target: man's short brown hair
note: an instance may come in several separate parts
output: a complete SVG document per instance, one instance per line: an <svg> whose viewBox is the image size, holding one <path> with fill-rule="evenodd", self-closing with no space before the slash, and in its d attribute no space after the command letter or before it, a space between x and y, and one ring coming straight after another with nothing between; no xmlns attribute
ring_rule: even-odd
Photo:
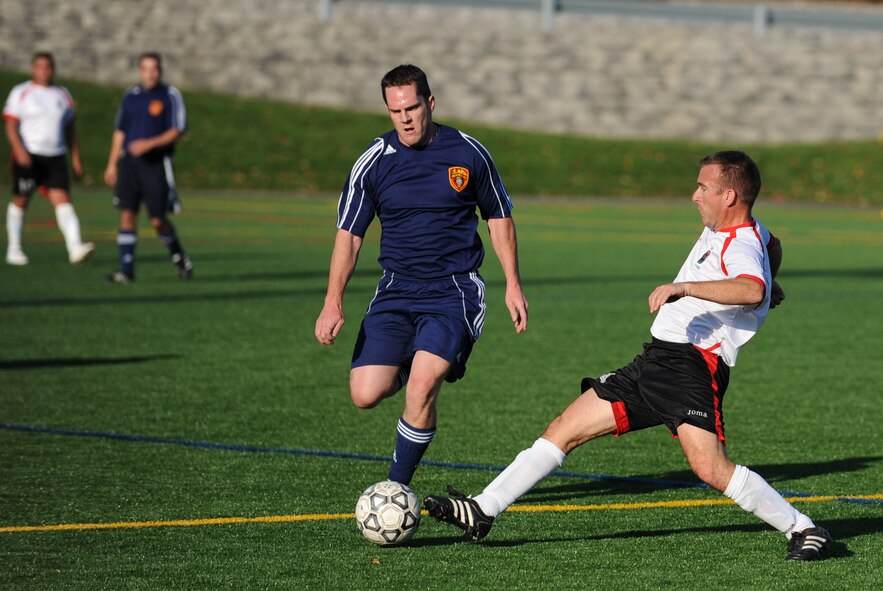
<svg viewBox="0 0 883 591"><path fill-rule="evenodd" d="M400 87L415 84L417 95L422 97L427 100L432 96L426 75L419 67L409 64L402 64L391 70L381 79L381 90L384 102L388 101L385 92L388 87Z"/></svg>
<svg viewBox="0 0 883 591"><path fill-rule="evenodd" d="M731 150L729 151L719 151L708 155L699 162L699 166L717 165L721 166L721 176L723 189L732 188L736 192L739 199L752 207L761 189L761 177L759 169L755 162L746 153L739 151Z"/></svg>

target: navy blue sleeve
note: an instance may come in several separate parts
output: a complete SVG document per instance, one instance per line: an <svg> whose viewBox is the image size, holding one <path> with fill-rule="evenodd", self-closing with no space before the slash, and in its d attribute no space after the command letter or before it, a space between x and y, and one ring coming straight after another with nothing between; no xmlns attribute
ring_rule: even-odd
<svg viewBox="0 0 883 591"><path fill-rule="evenodd" d="M476 152L476 189L479 209L484 220L489 219L511 217L511 213L514 206L490 154L482 144L470 136L460 133Z"/></svg>
<svg viewBox="0 0 883 591"><path fill-rule="evenodd" d="M129 120L130 118L126 107L130 93L128 90L123 96L115 120L115 129L126 132L129 126Z"/></svg>
<svg viewBox="0 0 883 591"><path fill-rule="evenodd" d="M337 227L360 237L364 236L376 213L375 198L371 184L371 169L376 166L383 152L385 141L381 138L377 138L374 142L357 160L349 174L339 199Z"/></svg>

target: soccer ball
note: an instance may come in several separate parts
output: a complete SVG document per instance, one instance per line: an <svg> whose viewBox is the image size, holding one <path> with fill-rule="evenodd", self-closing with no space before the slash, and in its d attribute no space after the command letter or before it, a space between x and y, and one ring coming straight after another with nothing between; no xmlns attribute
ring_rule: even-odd
<svg viewBox="0 0 883 591"><path fill-rule="evenodd" d="M374 484L363 492L356 505L355 515L359 530L366 539L378 545L396 545L408 540L416 531L420 521L420 504L417 497L410 488L397 482L387 480Z"/></svg>

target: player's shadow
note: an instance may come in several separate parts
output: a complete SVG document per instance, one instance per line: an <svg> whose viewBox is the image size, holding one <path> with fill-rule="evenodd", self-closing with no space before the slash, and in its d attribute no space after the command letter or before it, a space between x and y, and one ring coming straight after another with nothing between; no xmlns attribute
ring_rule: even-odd
<svg viewBox="0 0 883 591"><path fill-rule="evenodd" d="M134 364L155 361L176 359L182 356L177 354L159 354L157 355L129 356L125 357L87 357L65 358L24 359L12 360L0 360L0 370L24 370L65 367L78 367L100 365L113 365Z"/></svg>
<svg viewBox="0 0 883 591"><path fill-rule="evenodd" d="M257 271L245 273L199 276L199 283L222 283L256 281L294 281L327 280L329 271L325 270L297 271ZM382 272L375 269L366 269L362 270L356 269L353 273L354 279L363 277L380 279Z"/></svg>
<svg viewBox="0 0 883 591"><path fill-rule="evenodd" d="M879 279L883 278L883 268L868 268L864 269L782 269L777 275L777 279L782 278L841 278L864 279Z"/></svg>
<svg viewBox="0 0 883 591"><path fill-rule="evenodd" d="M491 548L504 548L538 544L615 540L620 539L657 538L686 534L719 534L728 532L755 533L771 532L771 527L763 523L674 528L655 530L631 530L609 533L568 536L557 536L545 537L540 534L532 538L508 540L492 538L505 526L499 523L489 537L478 544ZM883 533L883 517L860 517L819 521L832 535L836 540L830 550L830 558L845 558L853 555L845 541L858 537ZM462 536L446 536L433 538L417 538L408 542L408 547L422 547L445 546L454 544L471 543ZM508 520L517 518L517 515L505 517Z"/></svg>
<svg viewBox="0 0 883 591"><path fill-rule="evenodd" d="M169 304L195 302L238 301L283 298L294 298L302 296L321 297L326 293L326 288L317 286L310 288L272 289L258 289L221 293L207 292L148 295L132 295L120 292L115 297L59 298L12 300L0 301L0 308L35 308L61 306L82 306L111 305L118 306L148 304ZM374 288L354 286L349 291L353 293L373 293Z"/></svg>
<svg viewBox="0 0 883 591"><path fill-rule="evenodd" d="M664 537L683 534L717 534L729 532L755 533L770 532L771 527L763 523L753 523L751 524L675 528L657 530L636 530L581 536L538 537L527 539L505 540L487 539L481 545L498 548L515 547L533 544L557 543ZM845 558L853 555L845 542L850 539L870 535L876 535L883 531L883 517L861 517L829 520L820 520L819 524L826 528L835 540L830 551L830 558ZM450 538L437 539L438 545L446 545L450 543ZM456 540L462 541L462 537Z"/></svg>
<svg viewBox="0 0 883 591"><path fill-rule="evenodd" d="M541 486L532 490L524 496L532 502L546 503L577 500L582 498L600 495L622 494L629 495L678 488L707 488L689 469L662 473L623 477L607 475L585 475L586 481L554 486ZM758 464L748 466L771 483L793 480L811 476L818 476L836 473L850 473L866 470L882 460L883 456L866 456L852 458L815 462L776 464Z"/></svg>

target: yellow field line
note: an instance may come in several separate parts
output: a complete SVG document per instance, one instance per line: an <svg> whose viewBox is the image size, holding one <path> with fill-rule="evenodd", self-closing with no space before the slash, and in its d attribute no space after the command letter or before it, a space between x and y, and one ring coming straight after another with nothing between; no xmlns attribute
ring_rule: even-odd
<svg viewBox="0 0 883 591"><path fill-rule="evenodd" d="M188 527L210 525L223 525L257 523L282 523L306 521L310 522L330 520L354 519L354 513L339 513L335 514L315 514L216 518L181 520L99 523L80 523L28 526L0 526L0 533L42 532L165 527ZM510 507L507 511L518 512L564 512L602 510L630 510L660 508L684 508L733 504L732 500L723 498L632 503L619 503L584 505L523 505ZM883 500L883 494L870 494L872 495L792 497L788 498L788 502L797 503L827 502L838 500Z"/></svg>

